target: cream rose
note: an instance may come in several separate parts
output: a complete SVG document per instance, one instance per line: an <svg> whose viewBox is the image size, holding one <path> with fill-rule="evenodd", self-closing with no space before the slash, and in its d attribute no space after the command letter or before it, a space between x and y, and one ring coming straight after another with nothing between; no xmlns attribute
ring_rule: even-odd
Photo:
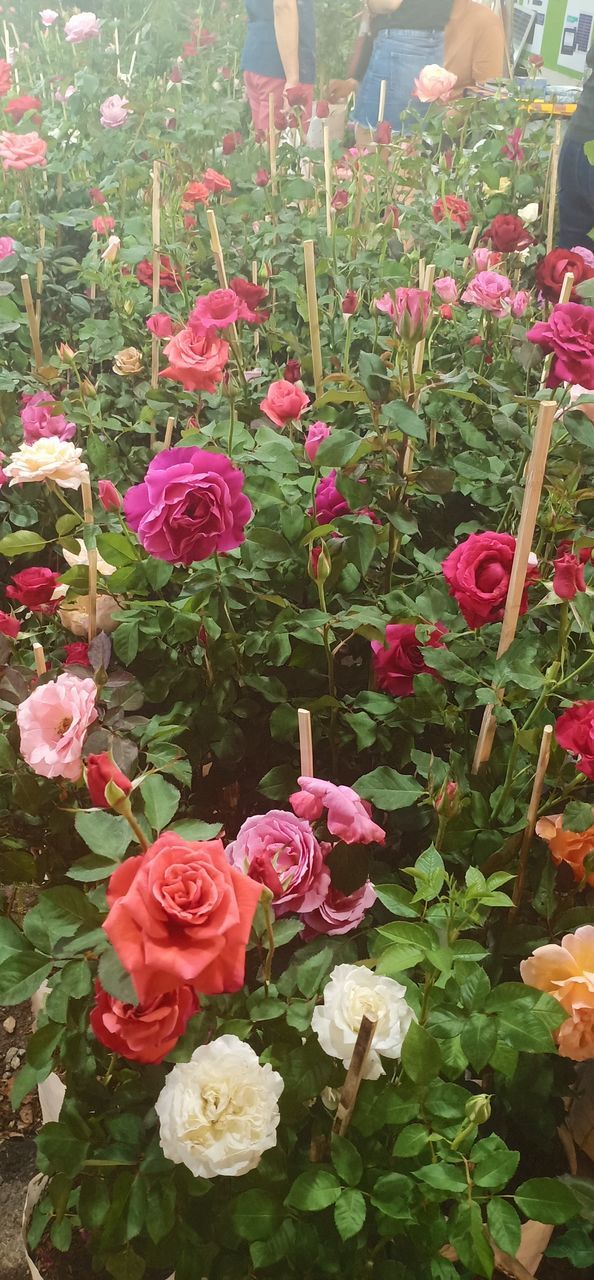
<svg viewBox="0 0 594 1280"><path fill-rule="evenodd" d="M132 347L128 347L115 354L113 366L113 372L121 376L129 376L140 372L143 366L142 353L136 348Z"/></svg>
<svg viewBox="0 0 594 1280"><path fill-rule="evenodd" d="M86 465L80 460L82 451L70 442L56 437L42 437L30 445L23 443L16 452L12 454L8 465L4 467L5 474L9 476L11 486L33 482L52 481L63 489L79 489L83 480L88 480L88 471Z"/></svg>
<svg viewBox="0 0 594 1280"><path fill-rule="evenodd" d="M89 562L88 555L88 551L83 541L79 539L75 539L79 550L76 554L62 546L62 554L70 567L83 566L87 567ZM108 563L97 553L97 567L99 572L105 577L109 576L116 571L116 567Z"/></svg>
<svg viewBox="0 0 594 1280"><path fill-rule="evenodd" d="M155 1105L160 1124L160 1143L165 1156L174 1163L186 1165L196 1177L242 1176L257 1166L264 1151L276 1146L276 1131L279 1121L278 1099L284 1087L281 1076L268 1064L261 1066L255 1051L234 1035L224 1035L210 1043L197 1047L188 1063L175 1065L169 1074Z"/></svg>
<svg viewBox="0 0 594 1280"><path fill-rule="evenodd" d="M323 1003L313 1011L312 1028L325 1052L330 1056L342 1059L345 1069L349 1066L363 1015L376 1020L377 1026L365 1066L364 1079L378 1079L384 1072L379 1055L395 1059L399 1059L405 1035L416 1016L405 999L405 988L393 979L375 974L363 966L344 964L334 967L324 991Z"/></svg>

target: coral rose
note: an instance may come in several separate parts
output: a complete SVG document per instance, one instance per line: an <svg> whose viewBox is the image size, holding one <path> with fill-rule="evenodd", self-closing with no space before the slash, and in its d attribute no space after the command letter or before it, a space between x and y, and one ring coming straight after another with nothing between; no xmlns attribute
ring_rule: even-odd
<svg viewBox="0 0 594 1280"><path fill-rule="evenodd" d="M457 546L442 563L442 570L451 594L456 600L469 627L476 628L503 619L516 543L515 538L509 534L486 531L479 534L472 534ZM529 562L520 608L520 614L526 613L528 588L537 576L537 567Z"/></svg>
<svg viewBox="0 0 594 1280"><path fill-rule="evenodd" d="M574 704L557 719L555 726L555 734L557 741L562 748L573 755L577 756L577 767L581 773L594 780L594 701L582 701Z"/></svg>
<svg viewBox="0 0 594 1280"><path fill-rule="evenodd" d="M4 113L10 116L13 124L17 125L29 111L38 113L42 105L39 98L28 95L22 95L18 97L10 99L3 108ZM41 122L41 115L37 114L33 117L31 122L40 126Z"/></svg>
<svg viewBox="0 0 594 1280"><path fill-rule="evenodd" d="M159 375L181 383L185 391L198 391L214 393L222 379L225 366L229 356L229 346L227 342L204 330L196 330L188 325L170 339L164 348L164 353L170 363Z"/></svg>
<svg viewBox="0 0 594 1280"><path fill-rule="evenodd" d="M558 302L566 273L570 272L575 277L570 300L575 301L578 297L575 287L583 281L594 278L594 271L581 255L571 250L561 248L557 248L546 254L539 262L536 269L536 284L546 299L554 303Z"/></svg>
<svg viewBox="0 0 594 1280"><path fill-rule="evenodd" d="M13 576L11 585L6 586L6 595L11 599L24 606L33 612L48 616L52 615L58 607L59 599L54 599L57 588L60 584L60 575L46 567L33 567L22 571Z"/></svg>
<svg viewBox="0 0 594 1280"><path fill-rule="evenodd" d="M203 182L194 181L189 184L184 191L181 203L182 209L193 209L197 203L207 204L210 198L211 192L209 188Z"/></svg>
<svg viewBox="0 0 594 1280"><path fill-rule="evenodd" d="M319 819L326 809L326 824L329 832L347 844L384 843L385 831L374 822L371 816L371 805L348 786L339 786L325 780L303 776L298 778L300 790L289 797L294 813L310 822Z"/></svg>
<svg viewBox="0 0 594 1280"><path fill-rule="evenodd" d="M246 946L262 887L228 863L221 840L190 842L168 831L142 854L125 860L111 876L106 894L110 909L103 928L132 980L140 1001L148 1001L186 982L205 995L238 991L244 980Z"/></svg>
<svg viewBox="0 0 594 1280"><path fill-rule="evenodd" d="M503 253L508 253L523 250L534 243L534 238L525 226L521 218L514 215L498 214L493 219L481 237L482 241L490 245L493 250Z"/></svg>
<svg viewBox="0 0 594 1280"><path fill-rule="evenodd" d="M459 77L437 64L427 64L415 79L415 85L412 96L418 98L419 102L428 103L438 101L447 101Z"/></svg>
<svg viewBox="0 0 594 1280"><path fill-rule="evenodd" d="M47 163L46 159L47 143L35 132L24 134L18 134L6 132L0 132L0 156L5 170L23 170L30 167L44 167Z"/></svg>
<svg viewBox="0 0 594 1280"><path fill-rule="evenodd" d="M30 696L18 706L16 715L20 731L20 748L22 756L36 774L49 778L63 777L71 781L77 781L82 773L82 751L87 730L97 718L96 702L97 690L94 680L63 673L55 680L37 687Z"/></svg>
<svg viewBox="0 0 594 1280"><path fill-rule="evenodd" d="M240 301L232 288L214 290L198 299L188 319L188 324L190 328L202 331L211 327L218 329L228 328L238 320L241 312Z"/></svg>
<svg viewBox="0 0 594 1280"><path fill-rule="evenodd" d="M472 220L472 211L467 201L462 198L447 194L444 198L439 198L433 205L432 212L435 223L439 223L444 220L455 222L464 232Z"/></svg>
<svg viewBox="0 0 594 1280"><path fill-rule="evenodd" d="M146 1003L135 1005L124 1003L106 992L97 980L95 986L95 1004L90 1015L90 1026L97 1039L112 1052L126 1059L146 1064L160 1063L175 1046L185 1030L189 1020L199 1009L196 993L186 984L158 996Z"/></svg>
<svg viewBox="0 0 594 1280"><path fill-rule="evenodd" d="M173 336L174 330L174 325L172 319L164 313L156 313L147 318L146 322L146 326L149 332L160 339L167 339Z"/></svg>
<svg viewBox="0 0 594 1280"><path fill-rule="evenodd" d="M122 499L120 494L114 484L109 480L100 480L98 483L98 495L100 504L106 512L117 511L121 509L122 505Z"/></svg>
<svg viewBox="0 0 594 1280"><path fill-rule="evenodd" d="M66 41L72 43L80 43L88 39L98 36L100 32L100 24L95 14L89 11L85 11L74 15L65 23L64 32Z"/></svg>
<svg viewBox="0 0 594 1280"><path fill-rule="evenodd" d="M537 322L526 335L528 340L540 346L545 353L554 353L547 384L553 390L563 382L576 383L589 390L594 390L594 308L570 302L565 304L556 304L547 321Z"/></svg>
<svg viewBox="0 0 594 1280"><path fill-rule="evenodd" d="M141 544L149 553L159 559L188 566L217 552L229 551L241 545L245 536L244 529L252 514L251 504L243 492L244 476L225 455L192 447L178 447L162 452L151 461L143 483L130 488L124 497L124 510L127 522L137 534Z"/></svg>
<svg viewBox="0 0 594 1280"><path fill-rule="evenodd" d="M577 882L583 881L586 874L584 865L586 857L594 851L594 809L593 811L593 825L579 833L564 828L562 814L553 814L539 820L536 826L536 834L548 844L551 855L557 864L568 863ZM587 883L594 886L594 871L587 874Z"/></svg>
<svg viewBox="0 0 594 1280"><path fill-rule="evenodd" d="M235 839L227 848L226 853L230 863L269 889L273 896L275 915L281 916L291 912L311 911L320 906L327 894L330 884L330 873L324 862L325 851L317 841L308 822L287 811L271 810L266 814L252 816L244 822Z"/></svg>
<svg viewBox="0 0 594 1280"><path fill-rule="evenodd" d="M270 384L266 397L260 402L260 408L273 423L280 428L284 427L289 421L299 419L310 403L309 398L300 387L283 379Z"/></svg>
<svg viewBox="0 0 594 1280"><path fill-rule="evenodd" d="M306 925L308 935L325 934L329 936L338 936L350 932L359 926L368 910L373 906L376 900L376 893L370 881L366 881L360 888L349 894L345 895L331 885L323 902L313 911L300 913Z"/></svg>
<svg viewBox="0 0 594 1280"><path fill-rule="evenodd" d="M554 997L569 1016L555 1033L561 1055L577 1060L584 1060L594 1057L594 925L585 925L562 938L561 945L550 944L537 948L532 955L521 963L520 970L523 982Z"/></svg>
<svg viewBox="0 0 594 1280"><path fill-rule="evenodd" d="M227 192L231 191L231 183L228 178L209 167L202 176L202 181L209 191L214 194L222 192Z"/></svg>
<svg viewBox="0 0 594 1280"><path fill-rule="evenodd" d="M412 695L414 691L414 677L423 673L434 674L421 655L421 642L417 638L415 624L387 624L385 635L385 644L378 641L371 641L373 657L372 664L377 688L398 697ZM425 643L427 647L437 648L442 646L443 627L438 627Z"/></svg>

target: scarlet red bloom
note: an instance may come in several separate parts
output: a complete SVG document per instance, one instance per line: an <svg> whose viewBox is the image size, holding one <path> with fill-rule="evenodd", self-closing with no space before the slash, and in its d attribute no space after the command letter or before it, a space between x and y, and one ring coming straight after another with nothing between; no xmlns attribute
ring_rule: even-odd
<svg viewBox="0 0 594 1280"><path fill-rule="evenodd" d="M109 480L100 480L98 484L98 494L100 503L104 510L108 512L120 510L122 503L122 498L114 484Z"/></svg>
<svg viewBox="0 0 594 1280"><path fill-rule="evenodd" d="M15 639L19 633L21 625L17 619L12 615L0 610L0 634Z"/></svg>
<svg viewBox="0 0 594 1280"><path fill-rule="evenodd" d="M434 203L432 211L434 220L437 224L444 220L449 220L456 223L464 232L472 220L472 211L467 201L462 198L447 194L446 199L440 198Z"/></svg>
<svg viewBox="0 0 594 1280"><path fill-rule="evenodd" d="M439 313L441 318L448 321L452 319L453 315L453 310L451 304L442 304L439 309Z"/></svg>
<svg viewBox="0 0 594 1280"><path fill-rule="evenodd" d="M390 144L392 135L392 129L390 123L387 121L382 121L377 125L375 133L375 140L378 145L386 145Z"/></svg>
<svg viewBox="0 0 594 1280"><path fill-rule="evenodd" d="M262 187L267 186L270 180L270 176L268 172L265 168L259 168L256 173L254 181L256 186Z"/></svg>
<svg viewBox="0 0 594 1280"><path fill-rule="evenodd" d="M89 189L89 196L93 203L100 205L104 205L107 201L105 196L98 187L93 187Z"/></svg>
<svg viewBox="0 0 594 1280"><path fill-rule="evenodd" d="M202 176L202 180L207 189L214 194L218 193L231 191L231 182L223 175L209 167Z"/></svg>
<svg viewBox="0 0 594 1280"><path fill-rule="evenodd" d="M536 284L549 302L558 302L566 273L570 272L573 276L574 284L571 295L571 300L578 301L580 296L576 294L575 287L583 281L594 278L594 271L587 263L581 255L571 250L557 248L548 253L539 262L536 269Z"/></svg>
<svg viewBox="0 0 594 1280"><path fill-rule="evenodd" d="M100 754L90 755L87 760L85 777L92 804L96 807L108 809L112 807L106 799L105 790L108 784L112 782L127 796L131 790L132 786L131 780L118 768L109 753L105 752Z"/></svg>
<svg viewBox="0 0 594 1280"><path fill-rule="evenodd" d="M534 243L534 238L527 229L521 218L514 215L497 214L487 228L480 239L484 242L490 244L494 250L506 253L520 251L528 247Z"/></svg>
<svg viewBox="0 0 594 1280"><path fill-rule="evenodd" d="M284 373L284 380L289 383L293 384L301 380L302 373L299 359L292 359L286 362Z"/></svg>
<svg viewBox="0 0 594 1280"><path fill-rule="evenodd" d="M241 143L243 139L240 131L234 131L224 135L222 142L222 150L224 155L229 155L233 153Z"/></svg>
<svg viewBox="0 0 594 1280"><path fill-rule="evenodd" d="M577 767L579 771L589 778L594 779L594 701L584 701L575 703L557 719L555 727L555 734L557 741L561 747L572 754L577 756Z"/></svg>
<svg viewBox="0 0 594 1280"><path fill-rule="evenodd" d="M309 90L307 86L299 83L294 86L286 90L286 96L288 104L293 107L306 106L309 104Z"/></svg>
<svg viewBox="0 0 594 1280"><path fill-rule="evenodd" d="M240 318L251 324L264 323L269 317L269 311L260 309L262 303L268 299L268 292L265 287L251 282L241 277L233 277L229 283L229 287L235 292L241 304Z"/></svg>
<svg viewBox="0 0 594 1280"><path fill-rule="evenodd" d="M51 599L60 581L60 575L44 567L37 568L33 567L22 571L13 576L11 585L6 586L6 595L32 611L48 616L53 614L56 610L59 602Z"/></svg>
<svg viewBox="0 0 594 1280"><path fill-rule="evenodd" d="M421 653L422 642L417 639L416 628L413 624L390 624L386 626L385 644L378 641L371 641L373 657L372 663L378 689L389 693L396 697L413 695L414 690L414 677L424 673L435 674L426 663ZM442 637L446 629L439 625L424 644L433 648L443 647Z"/></svg>
<svg viewBox="0 0 594 1280"><path fill-rule="evenodd" d="M554 568L553 589L560 598L566 600L573 600L578 592L586 590L583 564L579 558L570 552L564 551L554 559Z"/></svg>
<svg viewBox="0 0 594 1280"><path fill-rule="evenodd" d="M182 287L179 275L170 259L167 255L161 255L160 284L161 288L169 292L180 292ZM139 282L147 287L152 289L153 279L153 271L152 262L148 259L144 259L136 266L136 275Z"/></svg>
<svg viewBox="0 0 594 1280"><path fill-rule="evenodd" d="M326 118L330 115L330 110L329 103L325 100L318 100L316 104L316 117L322 119Z"/></svg>
<svg viewBox="0 0 594 1280"><path fill-rule="evenodd" d="M159 1064L175 1046L186 1028L188 1021L199 1010L198 1000L194 991L188 984L183 985L138 1005L127 1004L108 994L97 980L95 987L96 1003L90 1015L90 1025L95 1037L112 1052L128 1060L148 1064Z"/></svg>
<svg viewBox="0 0 594 1280"><path fill-rule="evenodd" d="M23 118L27 112L32 111L38 113L42 105L39 98L26 95L10 99L3 108L4 113L10 116L14 124L18 124ZM37 126L41 124L42 120L41 115L37 114L31 118L31 123Z"/></svg>
<svg viewBox="0 0 594 1280"><path fill-rule="evenodd" d="M88 653L88 644L84 642L75 642L65 646L65 656L63 666L78 665L90 667L90 663Z"/></svg>
<svg viewBox="0 0 594 1280"><path fill-rule="evenodd" d="M182 209L191 209L198 203L207 204L210 198L210 189L204 182L192 181L186 188L182 197Z"/></svg>
<svg viewBox="0 0 594 1280"><path fill-rule="evenodd" d="M115 221L113 217L109 216L103 216L99 215L92 220L92 229L99 235L107 235L114 231L115 225Z"/></svg>
<svg viewBox="0 0 594 1280"><path fill-rule="evenodd" d="M343 315L353 315L357 309L359 298L358 293L353 290L348 290L343 297L342 306Z"/></svg>

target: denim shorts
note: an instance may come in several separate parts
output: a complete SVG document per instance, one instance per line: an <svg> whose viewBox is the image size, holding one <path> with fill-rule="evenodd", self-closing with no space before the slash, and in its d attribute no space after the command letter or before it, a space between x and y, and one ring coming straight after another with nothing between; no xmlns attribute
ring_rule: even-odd
<svg viewBox="0 0 594 1280"><path fill-rule="evenodd" d="M359 89L353 112L354 121L365 128L375 129L378 119L381 82L385 79L387 86L384 119L389 122L393 129L399 131L403 129L401 118L403 112L411 105L419 115L424 113L428 107L412 97L415 80L425 66L431 64L444 65L444 31L414 30L392 28L379 31L375 38L369 64Z"/></svg>

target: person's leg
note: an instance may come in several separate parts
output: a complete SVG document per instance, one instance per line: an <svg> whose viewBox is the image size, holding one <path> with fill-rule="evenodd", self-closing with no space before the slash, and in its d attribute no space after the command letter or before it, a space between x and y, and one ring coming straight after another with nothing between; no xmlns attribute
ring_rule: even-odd
<svg viewBox="0 0 594 1280"><path fill-rule="evenodd" d="M594 250L594 242L589 233L594 230L594 168L589 162L584 152L584 143L566 137L561 150L559 164L558 204L559 208L559 229L557 239L557 246L570 249L576 245Z"/></svg>
<svg viewBox="0 0 594 1280"><path fill-rule="evenodd" d="M279 78L268 77L252 72L244 71L244 83L251 112L254 129L257 134L267 135L269 123L269 99L271 92L274 99L275 112L283 108L284 81Z"/></svg>

